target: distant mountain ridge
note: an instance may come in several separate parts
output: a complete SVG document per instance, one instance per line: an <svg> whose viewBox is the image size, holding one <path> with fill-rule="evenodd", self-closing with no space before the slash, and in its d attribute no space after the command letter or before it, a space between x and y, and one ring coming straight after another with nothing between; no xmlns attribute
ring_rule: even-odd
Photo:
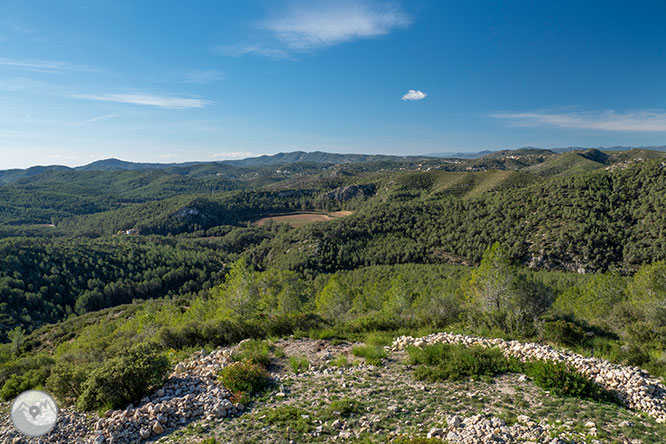
<svg viewBox="0 0 666 444"><path fill-rule="evenodd" d="M125 161L114 158L99 160L86 165L75 167L70 167L58 165L42 166L35 166L24 169L18 169L0 170L0 184L7 184L51 171L124 171L157 170L193 167L208 165L227 165L235 167L246 168L269 166L275 166L298 163L345 164L386 161L401 162L415 162L435 158L479 159L488 157L507 156L513 154L544 154L548 155L565 153L573 151L624 151L637 149L666 152L666 145L662 146L636 147L617 146L605 148L566 147L548 149L533 147L524 147L516 149L496 150L486 150L474 153L453 152L449 153L433 153L416 156L403 156L376 154L349 154L331 153L319 151L309 152L301 151L287 152L235 160L211 161L196 161L177 163L149 163Z"/></svg>

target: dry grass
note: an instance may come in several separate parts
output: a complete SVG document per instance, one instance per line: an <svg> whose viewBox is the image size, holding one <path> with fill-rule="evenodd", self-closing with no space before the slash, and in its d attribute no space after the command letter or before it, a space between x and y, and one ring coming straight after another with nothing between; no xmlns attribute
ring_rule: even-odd
<svg viewBox="0 0 666 444"><path fill-rule="evenodd" d="M306 212L271 216L262 218L254 222L259 226L264 225L267 221L271 220L275 223L286 223L295 228L317 221L326 221L352 214L352 211L336 211L338 212L324 213Z"/></svg>

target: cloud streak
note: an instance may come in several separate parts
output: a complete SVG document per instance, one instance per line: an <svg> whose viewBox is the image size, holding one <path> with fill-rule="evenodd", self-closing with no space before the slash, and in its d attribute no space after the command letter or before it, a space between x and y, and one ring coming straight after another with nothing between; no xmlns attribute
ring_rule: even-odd
<svg viewBox="0 0 666 444"><path fill-rule="evenodd" d="M564 112L560 113L552 112L502 113L492 114L492 117L509 121L512 126L523 127L549 126L572 129L587 129L605 131L644 132L666 132L666 112L654 110L641 110L622 112L610 110L590 112Z"/></svg>
<svg viewBox="0 0 666 444"><path fill-rule="evenodd" d="M90 95L76 95L72 97L83 99L138 105L151 106L163 108L175 109L201 108L212 103L211 101L197 98L185 98L172 96L168 96L145 94L124 93L122 94Z"/></svg>
<svg viewBox="0 0 666 444"><path fill-rule="evenodd" d="M191 70L184 73L182 83L201 84L211 84L225 79L224 73L214 70Z"/></svg>
<svg viewBox="0 0 666 444"><path fill-rule="evenodd" d="M275 60L291 59L293 60L292 56L288 52L283 49L272 47L267 47L257 44L235 44L233 45L217 46L216 51L221 55L233 57L240 57L246 55L256 55Z"/></svg>
<svg viewBox="0 0 666 444"><path fill-rule="evenodd" d="M412 22L411 18L392 4L373 3L358 1L328 1L305 2L294 3L282 14L268 20L262 24L263 28L273 33L276 38L288 47L297 50L305 50L327 47L362 38L371 38L387 34L395 29L409 26Z"/></svg>
<svg viewBox="0 0 666 444"><path fill-rule="evenodd" d="M221 153L216 153L210 156L213 159L243 159L251 157L257 157L262 155L250 152L219 152Z"/></svg>
<svg viewBox="0 0 666 444"><path fill-rule="evenodd" d="M92 123L103 120L111 119L119 117L121 115L114 113L109 113L111 114L107 114L98 116L85 120L73 123L68 124L65 126L71 127L80 126Z"/></svg>
<svg viewBox="0 0 666 444"><path fill-rule="evenodd" d="M76 65L61 61L26 59L21 59L0 57L0 67L7 69L49 73L57 73L65 71L80 71L97 72L97 70L89 67Z"/></svg>
<svg viewBox="0 0 666 444"><path fill-rule="evenodd" d="M425 99L427 96L427 94L419 90L409 90L406 94L402 96L402 100L405 101L417 101Z"/></svg>

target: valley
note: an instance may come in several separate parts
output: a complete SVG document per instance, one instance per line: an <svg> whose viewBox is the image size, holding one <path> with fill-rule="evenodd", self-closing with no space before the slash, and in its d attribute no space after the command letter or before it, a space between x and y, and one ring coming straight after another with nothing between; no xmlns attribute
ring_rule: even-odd
<svg viewBox="0 0 666 444"><path fill-rule="evenodd" d="M0 193L0 309L0 397L7 402L24 390L41 386L55 396L67 421L44 442L60 442L68 433L96 443L162 442L177 443L255 442L476 443L491 435L499 442L655 443L663 441L664 328L662 318L666 239L666 157L661 151L527 150L497 152L466 159L325 156L321 153L298 153L290 164L268 157L236 164L212 163L161 166L102 161L81 169L43 168L37 171L4 173ZM427 335L450 330L491 348L432 348ZM531 344L532 350L545 350L538 366L501 353L503 340ZM425 349L423 357L401 342L406 335ZM618 367L628 378L606 383ZM602 373L579 366L591 362L601 363ZM238 366L243 369L234 381L223 379ZM265 384L251 389L253 371ZM18 439L5 424L0 436ZM572 352L578 360L559 359Z"/></svg>

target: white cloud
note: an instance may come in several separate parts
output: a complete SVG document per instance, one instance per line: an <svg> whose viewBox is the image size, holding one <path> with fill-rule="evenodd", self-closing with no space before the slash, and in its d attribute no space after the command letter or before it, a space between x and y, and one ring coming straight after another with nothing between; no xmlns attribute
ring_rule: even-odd
<svg viewBox="0 0 666 444"><path fill-rule="evenodd" d="M282 49L271 47L266 47L256 44L235 44L233 45L219 46L216 48L217 52L223 55L233 57L240 57L246 55L257 55L275 60L292 59L292 58L288 52Z"/></svg>
<svg viewBox="0 0 666 444"><path fill-rule="evenodd" d="M211 101L197 98L185 98L170 96L165 96L145 94L108 94L106 95L74 95L75 98L122 103L139 105L154 106L164 108L176 109L195 108L200 108L212 103Z"/></svg>
<svg viewBox="0 0 666 444"><path fill-rule="evenodd" d="M81 121L68 124L65 126L80 126L99 121L109 119L116 118L120 116L121 115L114 113L110 113L112 114L107 114L98 116L88 119Z"/></svg>
<svg viewBox="0 0 666 444"><path fill-rule="evenodd" d="M409 90L406 94L402 96L402 100L405 101L417 101L425 99L427 96L427 94L419 90Z"/></svg>
<svg viewBox="0 0 666 444"><path fill-rule="evenodd" d="M211 155L211 158L216 159L245 159L245 158L261 156L261 154L254 153L250 152L222 152L216 153Z"/></svg>
<svg viewBox="0 0 666 444"><path fill-rule="evenodd" d="M10 58L0 57L0 66L8 68L12 68L43 72L48 71L60 71L67 68L69 65L64 62L44 60L14 59Z"/></svg>
<svg viewBox="0 0 666 444"><path fill-rule="evenodd" d="M336 0L320 0L294 3L282 14L265 21L262 27L274 34L276 38L290 48L300 50L326 47L361 38L369 38L387 34L395 29L408 26L412 21L410 17L393 4L379 3L366 1Z"/></svg>
<svg viewBox="0 0 666 444"><path fill-rule="evenodd" d="M224 73L214 70L191 70L183 73L183 83L202 84L209 84L226 79Z"/></svg>
<svg viewBox="0 0 666 444"><path fill-rule="evenodd" d="M491 115L493 117L510 121L513 126L524 127L551 126L574 129L588 129L606 131L651 132L666 132L666 112L653 110L637 110L622 112L611 110L583 112L560 112L499 113Z"/></svg>
<svg viewBox="0 0 666 444"><path fill-rule="evenodd" d="M51 73L58 73L64 71L77 71L98 72L98 70L91 67L76 65L67 62L50 60L22 59L0 57L0 67L7 69Z"/></svg>

